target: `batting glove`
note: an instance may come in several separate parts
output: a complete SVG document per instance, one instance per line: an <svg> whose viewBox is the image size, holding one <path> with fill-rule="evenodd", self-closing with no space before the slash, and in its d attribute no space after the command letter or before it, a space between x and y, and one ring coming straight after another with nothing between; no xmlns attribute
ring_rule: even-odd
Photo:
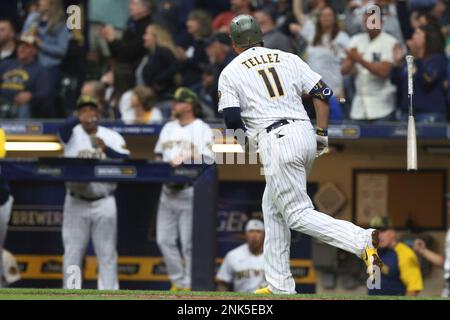
<svg viewBox="0 0 450 320"><path fill-rule="evenodd" d="M316 131L317 148L316 157L317 158L329 152L328 143L328 133L327 129L317 128Z"/></svg>

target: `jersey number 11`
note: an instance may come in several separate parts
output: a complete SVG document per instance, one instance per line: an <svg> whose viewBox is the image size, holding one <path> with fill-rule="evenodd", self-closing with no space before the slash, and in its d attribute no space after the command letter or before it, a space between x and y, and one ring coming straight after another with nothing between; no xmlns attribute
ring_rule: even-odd
<svg viewBox="0 0 450 320"><path fill-rule="evenodd" d="M268 77L267 73L265 69L262 69L258 71L259 75L263 78L264 82L264 83L271 98L273 98L276 96L275 91ZM271 67L267 70L271 73L276 85L279 97L284 96L284 92L280 79L276 70L274 67Z"/></svg>

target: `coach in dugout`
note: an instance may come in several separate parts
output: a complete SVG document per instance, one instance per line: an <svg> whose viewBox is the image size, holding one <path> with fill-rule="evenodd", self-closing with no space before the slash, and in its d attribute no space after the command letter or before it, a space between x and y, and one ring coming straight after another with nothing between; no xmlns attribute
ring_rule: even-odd
<svg viewBox="0 0 450 320"><path fill-rule="evenodd" d="M369 295L410 296L417 296L423 289L423 281L419 261L414 251L409 246L397 240L397 235L392 226L391 220L386 217L375 217L371 220L370 227L379 230L380 249L378 251L384 265L381 271L381 289L369 289Z"/></svg>
<svg viewBox="0 0 450 320"><path fill-rule="evenodd" d="M246 243L228 252L218 272L216 279L218 283L217 291L253 292L258 289L265 287L265 281L263 264L264 262L263 254L264 236L264 224L259 220L250 220L246 226L245 233Z"/></svg>
<svg viewBox="0 0 450 320"><path fill-rule="evenodd" d="M191 289L191 268L194 190L192 184L166 183L162 188L157 215L157 243L164 258L168 275L172 284L170 291L187 291ZM200 102L196 93L186 87L181 87L175 91L173 99L172 114L173 120L165 124L161 131L160 135L154 150L157 159L169 163L173 167L177 167L185 163L201 163L207 159L210 164L214 159L214 154L212 150L213 140L213 132L208 124L199 119L201 115ZM181 251L178 247L178 239L181 246Z"/></svg>
<svg viewBox="0 0 450 320"><path fill-rule="evenodd" d="M71 282L73 278L69 276L70 268L74 266L82 269L84 256L91 236L99 265L98 290L115 290L119 289L117 270L117 210L114 192L116 188L116 183L92 182L67 182L66 187L66 196L64 204L64 215L62 231L64 250L64 260L63 264L64 278L64 287L70 289L80 289ZM129 152L126 148L125 141L119 133L99 125L100 117L100 109L98 103L94 98L82 96L78 102L78 110L77 117L69 119L59 130L59 136L64 146L64 157L69 158L102 159L125 159L129 157Z"/></svg>

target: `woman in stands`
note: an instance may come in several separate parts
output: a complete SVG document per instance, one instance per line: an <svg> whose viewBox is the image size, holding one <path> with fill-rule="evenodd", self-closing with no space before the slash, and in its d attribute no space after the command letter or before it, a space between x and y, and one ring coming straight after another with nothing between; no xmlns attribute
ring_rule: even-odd
<svg viewBox="0 0 450 320"><path fill-rule="evenodd" d="M409 50L409 54L413 55L415 59L414 88L414 94L413 105L415 116L417 121L427 123L433 123L446 122L447 94L446 96L445 85L447 78L447 58L444 52L444 38L440 30L433 25L429 25L416 28L412 38L407 43ZM405 62L403 50L398 45L394 51L394 58L396 66L392 69L391 81L398 86L398 90L401 94L400 97L400 106L402 114L402 120L406 120L408 116L409 101L407 94L408 79L407 72L407 67Z"/></svg>
<svg viewBox="0 0 450 320"><path fill-rule="evenodd" d="M25 22L22 32L24 34L30 34L38 38L39 56L39 63L48 70L50 82L49 87L53 89L51 95L53 98L47 109L42 112L41 117L54 117L56 113L54 100L59 91L61 80L60 66L67 52L70 39L70 33L66 25L66 17L62 0L39 0L38 7L38 11L30 13Z"/></svg>

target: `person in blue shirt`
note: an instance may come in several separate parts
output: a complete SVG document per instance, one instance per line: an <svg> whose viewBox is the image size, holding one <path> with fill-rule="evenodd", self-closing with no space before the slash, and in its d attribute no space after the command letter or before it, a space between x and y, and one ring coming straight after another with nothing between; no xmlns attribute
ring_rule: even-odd
<svg viewBox="0 0 450 320"><path fill-rule="evenodd" d="M38 53L36 38L32 36L23 36L18 40L17 58L4 61L0 64L0 96L6 101L10 108L9 116L16 118L28 118L45 116L45 109L49 100L51 87L48 78L47 70L38 63L36 58Z"/></svg>
<svg viewBox="0 0 450 320"><path fill-rule="evenodd" d="M375 217L371 220L370 227L379 230L379 247L378 252L380 257L383 262L383 267L381 271L380 288L368 289L369 295L400 296L417 296L423 289L423 280L419 262L417 256L411 248L397 239L396 231L393 228L391 220L386 217Z"/></svg>
<svg viewBox="0 0 450 320"><path fill-rule="evenodd" d="M22 30L22 34L31 35L37 37L37 44L39 51L38 60L40 65L46 68L49 76L48 80L52 98L49 102L44 117L51 118L56 116L56 100L61 84L61 65L68 51L71 34L66 25L66 17L62 0L38 0L38 12L31 12L27 17Z"/></svg>
<svg viewBox="0 0 450 320"><path fill-rule="evenodd" d="M415 63L413 81L414 79L414 90L413 107L416 119L419 122L431 123L446 122L447 104L447 98L445 90L445 83L447 79L447 58L444 53L444 39L439 29L432 25L417 27L411 40L407 43L409 48L410 54L415 57ZM398 86L399 98L399 102L402 113L402 120L407 121L409 105L408 92L408 81L407 68L402 49L398 45L394 51L394 57L396 65L391 72L391 81Z"/></svg>

